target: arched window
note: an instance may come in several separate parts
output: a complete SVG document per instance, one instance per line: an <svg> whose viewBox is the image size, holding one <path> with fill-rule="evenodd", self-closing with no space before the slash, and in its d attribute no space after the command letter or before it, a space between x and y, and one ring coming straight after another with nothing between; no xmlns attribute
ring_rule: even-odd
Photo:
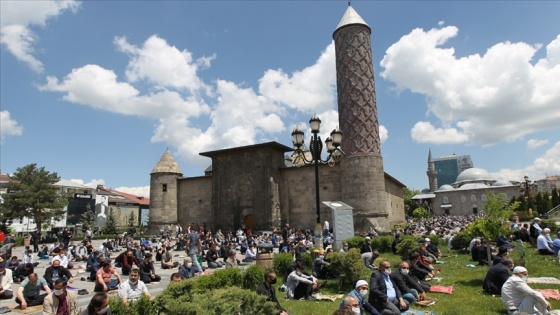
<svg viewBox="0 0 560 315"><path fill-rule="evenodd" d="M471 200L472 202L476 202L476 198L477 200L476 195L471 195Z"/></svg>
<svg viewBox="0 0 560 315"><path fill-rule="evenodd" d="M487 199L487 198L485 194L482 194L481 196L481 200L484 201L488 200Z"/></svg>
<svg viewBox="0 0 560 315"><path fill-rule="evenodd" d="M443 202L447 204L448 203L449 203L448 197L443 197Z"/></svg>
<svg viewBox="0 0 560 315"><path fill-rule="evenodd" d="M466 202L466 196L462 195L461 198L461 202L464 202L462 203Z"/></svg>

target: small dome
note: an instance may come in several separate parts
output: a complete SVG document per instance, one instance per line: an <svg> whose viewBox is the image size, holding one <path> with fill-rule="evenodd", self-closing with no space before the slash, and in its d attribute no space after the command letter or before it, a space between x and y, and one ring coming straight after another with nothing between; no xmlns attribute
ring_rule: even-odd
<svg viewBox="0 0 560 315"><path fill-rule="evenodd" d="M459 189L463 190L476 189L487 188L490 186L480 183L469 183L462 185Z"/></svg>
<svg viewBox="0 0 560 315"><path fill-rule="evenodd" d="M512 183L506 180L502 179L500 179L501 180L497 180L495 183L494 182L492 186L496 187L499 186L512 186Z"/></svg>
<svg viewBox="0 0 560 315"><path fill-rule="evenodd" d="M479 168L469 168L460 173L457 178L456 183L468 182L481 181L494 181L494 180L490 173L483 169Z"/></svg>
<svg viewBox="0 0 560 315"><path fill-rule="evenodd" d="M453 190L454 188L450 185L446 184L444 185L443 185L437 190L442 191Z"/></svg>
<svg viewBox="0 0 560 315"><path fill-rule="evenodd" d="M430 189L426 188L422 190L421 193L423 194L427 194L431 192Z"/></svg>

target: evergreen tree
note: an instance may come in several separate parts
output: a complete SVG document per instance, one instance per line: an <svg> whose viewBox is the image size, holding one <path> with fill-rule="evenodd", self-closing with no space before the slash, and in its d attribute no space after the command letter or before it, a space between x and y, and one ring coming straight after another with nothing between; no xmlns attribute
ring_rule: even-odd
<svg viewBox="0 0 560 315"><path fill-rule="evenodd" d="M89 204L86 206L86 210L82 213L80 217L80 221L82 222L84 229L93 229L93 228L95 224L95 215L94 211L91 210Z"/></svg>
<svg viewBox="0 0 560 315"><path fill-rule="evenodd" d="M108 235L112 235L117 234L117 228L116 219L112 208L111 208L107 216L105 224L102 229L102 233Z"/></svg>
<svg viewBox="0 0 560 315"><path fill-rule="evenodd" d="M519 203L519 211L527 212L528 210L527 200L526 200L525 196L521 195L519 195L517 199L517 200Z"/></svg>
<svg viewBox="0 0 560 315"><path fill-rule="evenodd" d="M56 173L52 173L48 171L43 167L38 168L37 164L33 163L17 169L12 178L16 180L7 184L6 188L11 193L3 194L4 204L1 212L7 217L16 218L26 217L34 220L40 233L44 223L50 223L50 219L60 220L67 212L63 209L68 203L68 199L69 195L61 192L54 184L61 180Z"/></svg>
<svg viewBox="0 0 560 315"><path fill-rule="evenodd" d="M405 212L407 216L412 216L415 209L419 207L418 202L414 200L412 200L412 197L418 194L420 194L420 190L415 190L404 187L404 200Z"/></svg>
<svg viewBox="0 0 560 315"><path fill-rule="evenodd" d="M134 212L131 212L127 219L127 226L128 228L132 228L137 226L137 219Z"/></svg>
<svg viewBox="0 0 560 315"><path fill-rule="evenodd" d="M551 197L552 207L556 207L556 206L560 205L560 196L558 190L555 188L554 188L551 193Z"/></svg>
<svg viewBox="0 0 560 315"><path fill-rule="evenodd" d="M541 193L542 192L538 192L535 197L535 208L532 209L537 213L541 214L545 212L545 206L543 201L543 197Z"/></svg>
<svg viewBox="0 0 560 315"><path fill-rule="evenodd" d="M550 197L547 191L543 193L543 198L544 212L547 212L553 208L552 206L552 202Z"/></svg>

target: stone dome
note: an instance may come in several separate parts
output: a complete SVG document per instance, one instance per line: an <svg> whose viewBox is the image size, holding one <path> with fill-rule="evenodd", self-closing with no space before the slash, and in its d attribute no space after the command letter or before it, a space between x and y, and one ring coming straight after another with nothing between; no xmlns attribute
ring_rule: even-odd
<svg viewBox="0 0 560 315"><path fill-rule="evenodd" d="M496 182L491 185L495 187L502 186L512 186L512 183L504 179L499 179L501 180L497 180Z"/></svg>
<svg viewBox="0 0 560 315"><path fill-rule="evenodd" d="M446 184L445 184L441 186L441 188L440 186L438 190L441 191L446 191L455 189L450 185Z"/></svg>
<svg viewBox="0 0 560 315"><path fill-rule="evenodd" d="M463 185L458 189L464 190L475 189L488 188L489 186L485 184L481 183L468 183Z"/></svg>
<svg viewBox="0 0 560 315"><path fill-rule="evenodd" d="M479 182L488 181L494 181L494 179L491 175L490 173L483 169L479 168L470 168L465 170L459 174L456 180L456 183Z"/></svg>
<svg viewBox="0 0 560 315"><path fill-rule="evenodd" d="M430 189L426 188L422 190L421 193L423 194L427 194L431 192Z"/></svg>

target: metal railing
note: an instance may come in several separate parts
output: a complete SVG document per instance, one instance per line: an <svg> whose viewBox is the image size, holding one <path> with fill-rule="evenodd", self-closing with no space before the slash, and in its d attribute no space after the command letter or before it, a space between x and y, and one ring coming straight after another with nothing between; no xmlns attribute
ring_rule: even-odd
<svg viewBox="0 0 560 315"><path fill-rule="evenodd" d="M557 216L560 215L560 205L557 206L547 212L546 214L548 218L552 218Z"/></svg>

